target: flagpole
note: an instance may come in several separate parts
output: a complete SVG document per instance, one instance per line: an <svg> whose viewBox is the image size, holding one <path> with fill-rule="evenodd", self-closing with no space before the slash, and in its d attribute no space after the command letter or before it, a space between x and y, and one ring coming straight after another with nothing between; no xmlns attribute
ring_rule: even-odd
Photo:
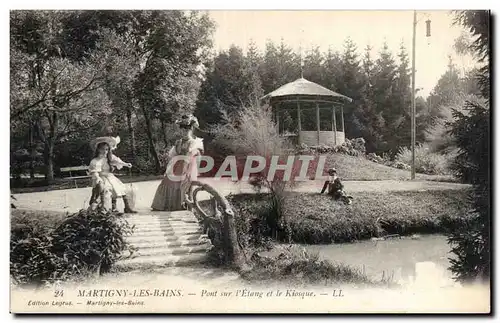
<svg viewBox="0 0 500 323"><path fill-rule="evenodd" d="M416 113L415 94L415 71L416 37L417 15L416 9L415 11L414 9L413 28L412 51L412 86L411 109L411 151L412 155L411 168L411 179L414 180L415 178L415 148L416 126L416 122L415 117Z"/></svg>

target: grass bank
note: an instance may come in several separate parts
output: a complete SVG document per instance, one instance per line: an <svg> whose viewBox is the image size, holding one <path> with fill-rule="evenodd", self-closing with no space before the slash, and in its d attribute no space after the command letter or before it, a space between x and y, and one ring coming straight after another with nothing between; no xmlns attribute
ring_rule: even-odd
<svg viewBox="0 0 500 323"><path fill-rule="evenodd" d="M291 193L287 194L282 206L283 212L289 227L291 241L297 243L314 244L343 243L395 234L403 235L433 233L445 233L465 217L470 206L467 198L468 190L444 190L440 191L392 192L388 193L360 192L355 194L353 204L348 206L332 200L325 195L301 193ZM246 222L253 223L265 218L272 210L268 201L269 194L242 194L229 197L238 213L244 217Z"/></svg>
<svg viewBox="0 0 500 323"><path fill-rule="evenodd" d="M295 245L288 246L275 246L275 252L276 256L259 256L257 253L252 260L252 270L241 274L242 278L259 285L266 285L278 282L286 283L290 287L295 286L300 287L305 286L320 285L324 287L341 284L362 287L383 287L396 286L395 282L389 279L384 278L380 280L375 280L369 277L359 269L340 263L336 263L320 259L318 254L309 253L302 247Z"/></svg>
<svg viewBox="0 0 500 323"><path fill-rule="evenodd" d="M346 181L365 181L388 180L410 180L411 176L410 171L396 168L377 163L369 160L363 156L354 156L338 153L331 153L326 155L325 169L332 168L336 168L339 176ZM446 182L457 182L457 179L449 175L438 175L416 174L416 179L420 180ZM316 171L311 169L308 175L313 175Z"/></svg>

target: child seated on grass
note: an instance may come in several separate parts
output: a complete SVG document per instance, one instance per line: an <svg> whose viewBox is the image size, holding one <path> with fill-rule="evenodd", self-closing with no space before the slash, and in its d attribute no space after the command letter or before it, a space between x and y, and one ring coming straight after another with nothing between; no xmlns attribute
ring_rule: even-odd
<svg viewBox="0 0 500 323"><path fill-rule="evenodd" d="M325 181L324 185L320 194L322 194L328 189L327 194L331 196L336 200L340 200L349 205L352 203L352 196L347 196L344 190L344 186L341 181L337 176L336 169L330 168L328 171L329 178Z"/></svg>

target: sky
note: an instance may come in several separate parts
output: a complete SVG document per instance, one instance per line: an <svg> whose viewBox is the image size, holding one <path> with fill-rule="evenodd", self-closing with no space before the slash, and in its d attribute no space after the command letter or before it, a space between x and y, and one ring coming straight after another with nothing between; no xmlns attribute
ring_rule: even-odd
<svg viewBox="0 0 500 323"><path fill-rule="evenodd" d="M265 44L268 39L278 43L282 40L298 52L302 48L304 52L319 45L321 51L325 53L329 49L342 51L345 39L349 37L355 42L361 55L368 44L373 47L372 55L377 55L385 41L396 57L402 41L411 59L413 23L413 11L324 11L209 11L210 15L217 25L214 37L214 46L216 50L226 50L233 44L245 49L252 39L262 52L265 48ZM454 40L464 30L457 26L452 26L452 18L448 11L417 11L416 47L416 88L420 89L418 95L427 96L436 84L441 75L446 71L449 59L447 55L452 55L454 63L459 67L470 66L474 62L469 58L461 58L455 55L453 49ZM431 19L431 38L426 37L426 19Z"/></svg>

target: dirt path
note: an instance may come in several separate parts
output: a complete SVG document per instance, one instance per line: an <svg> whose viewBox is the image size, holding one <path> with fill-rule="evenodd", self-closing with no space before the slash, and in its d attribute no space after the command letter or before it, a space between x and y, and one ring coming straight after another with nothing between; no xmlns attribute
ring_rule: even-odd
<svg viewBox="0 0 500 323"><path fill-rule="evenodd" d="M42 192L14 194L17 200L15 203L18 208L22 209L59 211L74 212L87 207L92 189L88 188L83 188ZM444 190L467 189L469 185L453 183L426 181L403 181L388 180L384 181L348 181L344 182L346 191L350 193L361 192L372 192L413 191ZM153 181L137 182L132 184L137 190L136 208L140 210L148 210L160 181ZM208 183L218 189L222 194L226 195L230 193L236 194L241 193L250 193L254 192L249 183L236 183L226 179L203 178L201 181ZM307 181L299 184L293 191L302 192L320 192L323 183L320 181ZM118 209L123 208L122 201L118 199Z"/></svg>

